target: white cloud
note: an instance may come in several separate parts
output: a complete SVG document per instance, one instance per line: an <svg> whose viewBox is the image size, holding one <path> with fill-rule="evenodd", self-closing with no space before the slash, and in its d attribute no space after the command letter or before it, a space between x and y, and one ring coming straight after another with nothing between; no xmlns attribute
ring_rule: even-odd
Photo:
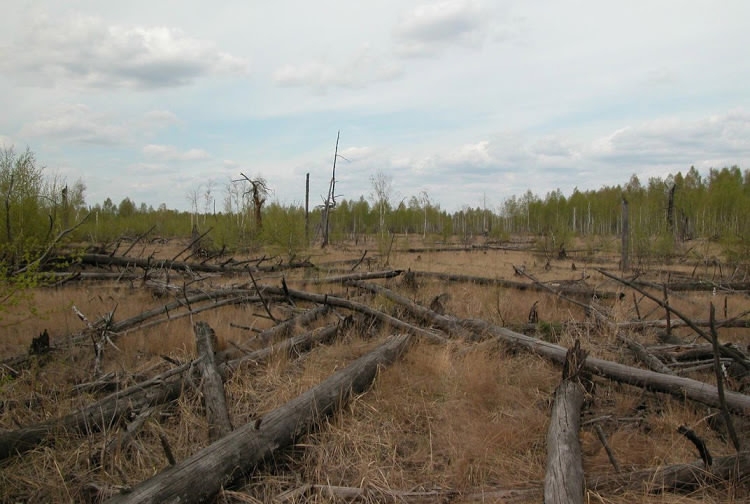
<svg viewBox="0 0 750 504"><path fill-rule="evenodd" d="M166 110L153 110L148 112L144 116L145 120L149 123L155 126L159 126L164 127L175 124L179 124L180 121L176 114L170 111Z"/></svg>
<svg viewBox="0 0 750 504"><path fill-rule="evenodd" d="M376 53L366 44L342 63L334 64L319 60L312 60L299 64L286 64L276 69L272 76L276 85L289 87L300 86L310 87L318 91L324 92L328 87L351 88L361 88L373 83L394 80L402 75L403 69L397 64L389 61Z"/></svg>
<svg viewBox="0 0 750 504"><path fill-rule="evenodd" d="M143 27L139 26L107 25L98 17L80 15L59 19L51 19L43 15L30 22L7 50L9 56L1 67L7 72L13 72L28 86L56 86L68 80L87 87L106 88L132 88L145 89L186 85L201 77L211 75L240 75L246 72L248 63L243 59L219 50L213 42L193 38L178 29L162 26Z"/></svg>
<svg viewBox="0 0 750 504"><path fill-rule="evenodd" d="M211 157L209 153L202 149L191 149L183 151L172 145L167 145L149 144L142 148L143 154L147 157L164 161L192 161L209 159Z"/></svg>
<svg viewBox="0 0 750 504"><path fill-rule="evenodd" d="M23 137L50 137L72 142L103 144L116 144L126 142L130 137L131 133L124 124L116 123L112 118L105 114L96 112L84 104L63 104L53 109L42 113L41 117L22 126L19 135Z"/></svg>
<svg viewBox="0 0 750 504"><path fill-rule="evenodd" d="M0 134L0 149L8 148L12 147L16 144L15 143L11 137Z"/></svg>
<svg viewBox="0 0 750 504"><path fill-rule="evenodd" d="M351 146L339 151L339 155L345 158L349 161L354 162L364 160L374 155L374 149L370 147L361 147Z"/></svg>
<svg viewBox="0 0 750 504"><path fill-rule="evenodd" d="M484 38L488 18L482 4L475 0L445 0L437 3L419 5L404 16L395 30L395 34L398 41L397 52L404 56L422 56L434 54L442 46L448 44L474 44Z"/></svg>
<svg viewBox="0 0 750 504"><path fill-rule="evenodd" d="M595 158L610 162L627 162L667 166L700 164L707 159L727 159L750 160L750 144L747 140L750 136L750 113L741 109L725 113L688 121L678 117L663 118L644 122L634 126L619 129L613 133L593 142L591 153Z"/></svg>

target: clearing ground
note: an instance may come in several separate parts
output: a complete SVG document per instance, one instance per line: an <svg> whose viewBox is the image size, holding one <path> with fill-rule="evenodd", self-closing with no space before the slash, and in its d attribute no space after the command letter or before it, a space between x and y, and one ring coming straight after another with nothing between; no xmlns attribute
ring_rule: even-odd
<svg viewBox="0 0 750 504"><path fill-rule="evenodd" d="M215 497L216 502L328 502L332 501L471 502L540 502L547 461L546 440L554 392L561 379L560 365L484 334L456 336L415 317L393 299L331 278L338 275L389 270L402 272L392 278L367 280L457 319L477 319L569 348L578 340L591 356L644 368L617 337L618 331L658 352L673 372L708 383L717 383L710 360L684 361L670 357L705 342L671 315L670 327L638 327L627 322L665 319L665 310L638 292L600 274L597 267L617 274L618 259L608 246L567 251L567 257L532 250L529 241L477 245L467 248L426 246L419 240L399 237L378 252L377 241L310 250L296 268L286 269L290 260L258 255L250 263L252 273L149 270L125 267L83 268L84 272L118 272L119 279L76 279L32 292L12 313L4 314L0 352L4 360L0 384L0 435L58 418L196 357L194 323L204 321L214 329L221 358L237 358L270 344L259 331L316 306L312 303L269 292L261 300L247 298L219 307L185 301L195 295L230 289L257 294L254 285L280 288L283 279L291 290L332 296L358 303L435 332L444 342L416 336L395 364L381 368L371 389L355 397L290 447L284 448ZM131 439L114 449L107 448L142 411L84 432L57 432L30 450L0 460L0 501L5 502L95 502L126 491L169 467L165 445L178 463L210 444L200 380L193 381L171 403L150 407ZM699 451L677 428L686 426L704 441L714 458L735 454L717 409L698 402L618 383L595 375L584 406L580 439L587 482L617 474L599 436L603 433L621 473L695 461ZM303 352L277 353L265 362L245 362L227 377L224 386L229 417L234 428L256 421L376 347L392 335L404 332L369 316L338 307L293 334L338 323L337 337ZM654 492L648 484L588 487L587 502L746 502L747 486L734 481L679 491ZM646 284L745 281L702 257L687 256L667 264L642 264L633 278L661 300L663 292ZM717 307L717 319L747 318L747 292L700 287L690 290L669 290L669 304L695 320L708 320L710 303ZM158 316L109 334L111 344L86 327L108 317L111 325L174 302ZM131 257L172 258L185 244L172 242L143 246ZM719 328L719 339L745 351L750 341L746 327ZM33 338L48 330L52 351L26 359ZM606 315L607 324L589 317L580 304L593 306ZM567 289L565 297L534 287L530 276L554 290ZM746 414L734 416L740 436L747 437ZM746 391L742 375L728 381L729 390ZM104 341L103 354L95 360L95 345Z"/></svg>

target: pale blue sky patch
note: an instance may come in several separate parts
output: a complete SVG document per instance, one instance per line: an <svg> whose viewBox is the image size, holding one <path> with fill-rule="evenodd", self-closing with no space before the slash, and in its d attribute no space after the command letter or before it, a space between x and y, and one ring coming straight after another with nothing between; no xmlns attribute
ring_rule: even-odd
<svg viewBox="0 0 750 504"><path fill-rule="evenodd" d="M620 3L595 1L385 0L361 2L282 0L276 2L134 1L126 3L92 0L68 2L8 0L0 20L0 144L33 149L41 162L70 180L84 179L89 204L128 197L139 203L188 209L187 193L212 181L219 209L225 185L241 171L266 178L280 203L303 202L304 174L310 172L312 202L327 191L336 132L341 129L341 151L350 161L340 161L337 191L354 200L372 193L370 177L379 170L390 176L401 199L428 191L431 201L450 211L485 200L496 209L504 198L531 190L542 196L559 187L564 193L626 183L633 173L645 179L695 167L750 166L750 66L746 43L750 4L742 1L635 1Z"/></svg>

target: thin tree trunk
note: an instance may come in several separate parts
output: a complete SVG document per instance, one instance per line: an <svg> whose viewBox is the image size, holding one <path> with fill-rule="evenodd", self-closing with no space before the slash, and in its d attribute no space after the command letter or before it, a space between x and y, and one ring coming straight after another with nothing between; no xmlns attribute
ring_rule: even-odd
<svg viewBox="0 0 750 504"><path fill-rule="evenodd" d="M627 200L623 195L622 202L622 240L621 249L622 247L621 256L621 271L625 272L629 270L629 218L629 205Z"/></svg>

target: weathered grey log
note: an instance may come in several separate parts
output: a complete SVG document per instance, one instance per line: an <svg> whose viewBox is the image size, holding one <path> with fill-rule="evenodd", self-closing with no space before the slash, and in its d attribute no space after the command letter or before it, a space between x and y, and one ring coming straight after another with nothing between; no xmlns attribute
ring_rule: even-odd
<svg viewBox="0 0 750 504"><path fill-rule="evenodd" d="M301 314L291 318L261 332L257 337L264 343L271 342L278 338L284 337L290 335L293 328L298 325L303 326L312 322L328 313L329 307L325 305L321 305L306 311Z"/></svg>
<svg viewBox="0 0 750 504"><path fill-rule="evenodd" d="M126 425L109 440L101 451L95 453L90 457L90 461L94 467L104 466L113 456L116 453L124 451L144 425L149 416L153 413L153 407L139 413L134 420L130 422Z"/></svg>
<svg viewBox="0 0 750 504"><path fill-rule="evenodd" d="M733 293L750 290L750 282L723 282L701 281L691 281L687 282L670 282L666 284L667 289L671 291L711 291L715 289L720 292L725 291L729 291L729 293ZM633 283L641 287L647 287L662 290L662 284L640 280L634 280Z"/></svg>
<svg viewBox="0 0 750 504"><path fill-rule="evenodd" d="M161 374L147 381L110 395L73 413L13 431L0 432L0 460L31 449L59 433L83 433L94 432L111 426L120 420L124 415L175 399L181 394L183 375L189 372L195 360Z"/></svg>
<svg viewBox="0 0 750 504"><path fill-rule="evenodd" d="M71 432L75 433L96 431L120 421L122 417L145 408L165 403L178 398L192 373L186 372L196 365L198 361L193 361L160 374L151 379L106 397L101 400L68 415L13 431L0 432L0 460L29 450L53 437L56 433ZM306 350L316 342L323 341L332 336L331 329L300 336L276 346L269 347L234 360L225 361L226 356L222 355L218 360L223 363L217 368L224 379L228 378L232 371L247 361L261 362L275 351L287 350L300 352Z"/></svg>
<svg viewBox="0 0 750 504"><path fill-rule="evenodd" d="M179 271L191 272L230 273L240 273L248 270L249 266L239 267L232 265L214 265L192 262L190 263L172 260L161 260L149 258L138 258L111 256L103 254L85 254L78 258L69 258L73 261L78 259L80 263L88 265L99 266L104 265L126 267L136 267L148 270L153 269L169 269ZM308 260L296 263L277 264L266 266L256 266L251 269L254 271L279 271L287 269L308 268L313 266Z"/></svg>
<svg viewBox="0 0 750 504"><path fill-rule="evenodd" d="M648 349L638 342L628 337L620 331L616 331L616 335L617 339L623 342L636 356L640 361L647 365L647 367L653 371L674 376L675 373L651 353Z"/></svg>
<svg viewBox="0 0 750 504"><path fill-rule="evenodd" d="M493 336L506 343L525 349L561 364L565 361L566 349L560 346L488 323L482 320L462 319L438 314L406 298L378 285L357 282L356 286L378 293L406 307L416 317L429 321L447 332L452 333L458 328L474 332L473 340ZM591 357L586 359L584 370L620 382L674 395L679 398L687 398L717 408L721 407L716 386L684 377L666 375L605 360ZM726 392L727 406L735 413L750 417L750 396L734 392Z"/></svg>
<svg viewBox="0 0 750 504"><path fill-rule="evenodd" d="M556 388L547 438L547 465L544 486L544 504L583 503L584 475L579 437L581 411L584 401L584 393L579 376L588 353L580 347L580 341L576 340L575 345L567 351L560 385Z"/></svg>
<svg viewBox="0 0 750 504"><path fill-rule="evenodd" d="M379 271L355 273L315 279L310 279L306 280L306 283L314 284L343 283L352 280L362 280L385 279L397 277L404 272L401 270L385 270L383 271Z"/></svg>
<svg viewBox="0 0 750 504"><path fill-rule="evenodd" d="M615 325L622 329L634 329L632 330L651 328L667 328L667 320L659 319L661 320L644 320L620 322ZM750 320L742 318L735 317L716 321L716 328L750 328ZM679 327L686 327L689 325L681 320L671 320L670 324L672 328ZM710 327L710 320L694 320L693 323L699 327Z"/></svg>
<svg viewBox="0 0 750 504"><path fill-rule="evenodd" d="M339 328L338 324L334 324L286 339L277 344L271 345L237 358L227 361L218 368L224 377L229 371L237 369L240 366L249 362L257 365L265 361L275 353L285 352L289 355L306 351L316 344L328 341L335 337ZM232 355L228 353L222 353L222 357L220 360L224 361L223 355Z"/></svg>
<svg viewBox="0 0 750 504"><path fill-rule="evenodd" d="M364 304L334 296L323 294L316 294L292 289L288 289L288 293L292 298L311 302L343 308L373 317L395 329L422 337L434 343L445 343L445 338L435 332L410 324ZM281 288L272 287L265 287L263 291L283 296L284 292Z"/></svg>
<svg viewBox="0 0 750 504"><path fill-rule="evenodd" d="M364 392L372 383L380 367L392 363L405 348L410 338L407 334L389 339L382 345L296 398L264 416L261 423L252 422L238 428L228 435L173 466L136 486L129 493L114 497L109 503L177 503L184 504L210 501L220 490L251 471L264 460L283 448L290 445L307 432L316 428L321 420L332 413L349 399L350 395Z"/></svg>
<svg viewBox="0 0 750 504"><path fill-rule="evenodd" d="M200 321L193 326L196 339L196 348L198 357L202 357L197 367L202 377L201 387L208 424L208 437L210 442L215 441L228 434L232 431L232 427L227 408L222 378L217 368L216 361L214 356L216 337L214 330L206 322Z"/></svg>
<svg viewBox="0 0 750 504"><path fill-rule="evenodd" d="M502 279L467 275L412 270L411 272L417 277L435 279L443 281L473 283L479 285L490 285L519 290L542 291L549 291L582 297L589 299L595 294L601 299L617 297L615 293L611 292L594 290L585 286L581 287L569 284L562 283L554 284L543 284L548 286L547 288L533 283L521 282Z"/></svg>
<svg viewBox="0 0 750 504"><path fill-rule="evenodd" d="M657 303L658 305L672 313L681 319L694 331L706 341L710 342L713 340L708 333L699 327L688 317L664 301L645 291L641 288L633 284L632 282L612 274L601 268L595 270L606 277L617 281L634 289L646 297ZM719 348L722 356L732 358L746 369L750 369L750 360L743 354L736 349L725 345L720 345Z"/></svg>
<svg viewBox="0 0 750 504"><path fill-rule="evenodd" d="M579 384L574 381L566 379L557 387L551 414L551 420L547 437L547 468L545 477L544 498L544 504L583 503L584 474L582 464L579 436L581 410L584 400L584 394Z"/></svg>
<svg viewBox="0 0 750 504"><path fill-rule="evenodd" d="M699 460L685 464L676 464L615 475L589 476L587 480L587 488L596 492L645 491L656 493L666 491L694 491L708 484L713 484L721 482L747 482L750 477L750 452L744 451L736 455L714 458L711 467L707 470L703 461Z"/></svg>

